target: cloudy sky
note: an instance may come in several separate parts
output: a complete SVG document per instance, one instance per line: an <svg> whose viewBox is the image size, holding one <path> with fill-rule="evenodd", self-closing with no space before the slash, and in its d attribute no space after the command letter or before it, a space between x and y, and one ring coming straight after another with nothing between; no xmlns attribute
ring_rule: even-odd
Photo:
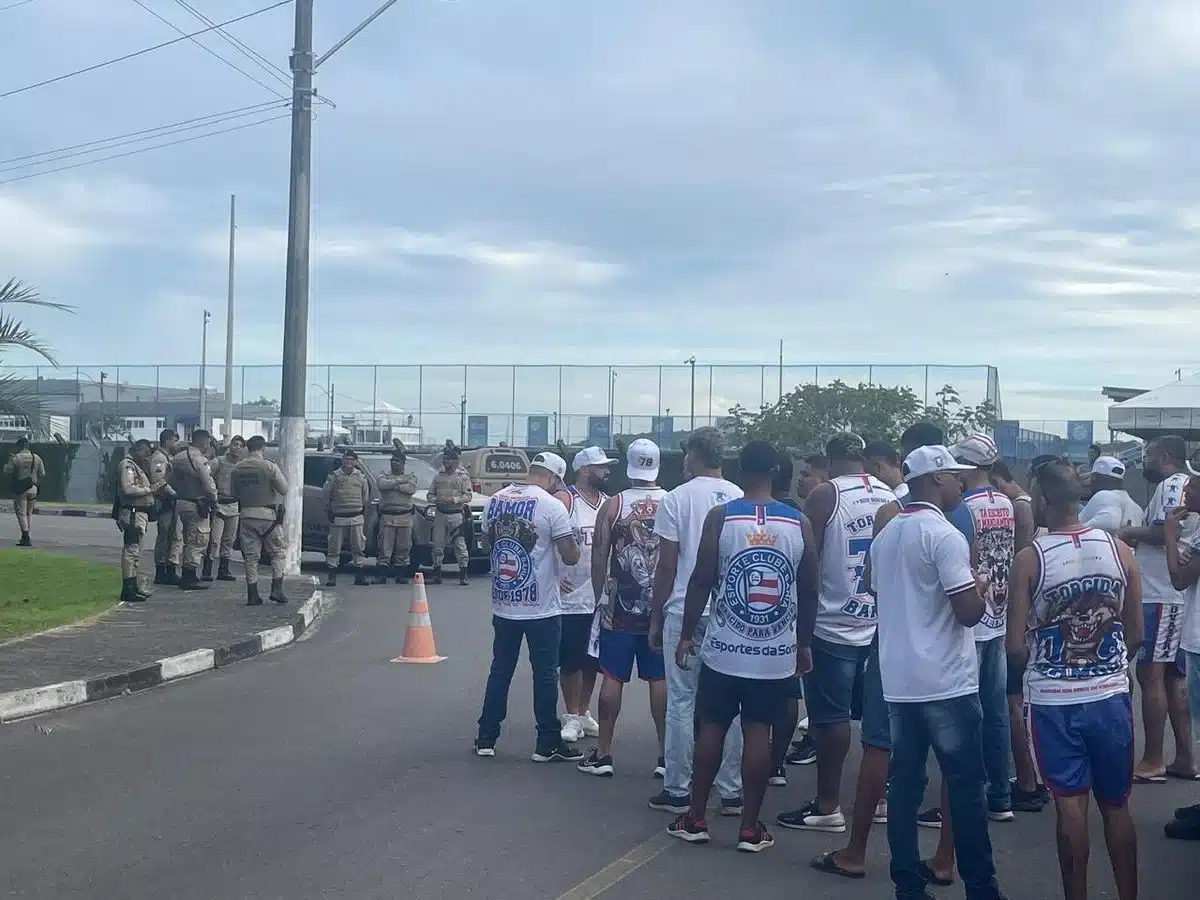
<svg viewBox="0 0 1200 900"><path fill-rule="evenodd" d="M782 337L788 365L822 364L818 377L866 378L866 364L996 365L1008 418L1104 418L1101 383L1151 387L1198 368L1200 181L1194 166L1200 67L1200 7L1186 0L1016 0L1006 3L869 0L843 4L789 0L615 0L603 4L534 0L403 0L322 69L316 84L337 106L319 106L315 129L310 364L666 363L775 363ZM91 158L59 154L32 168L18 157L272 101L287 86L212 34L202 40L263 85L188 42L0 100L0 277L20 277L79 310L73 317L41 312L29 317L70 365L124 365L123 382L153 378L133 364L198 363L202 309L214 310L214 360L223 358L227 195L239 201L237 362L271 364L280 359L288 164L287 119L121 159L46 173ZM133 0L0 0L5 56L0 94L178 36ZM337 381L338 407L369 396L451 412L462 370L411 371L314 373L314 382ZM478 368L467 375L472 411L511 410L557 409L555 370L510 375ZM697 376L700 410L774 398L779 372L755 368ZM654 370L624 372L616 379L616 413L686 407L688 372L673 369L659 398ZM253 50L285 68L293 30L291 4L230 27ZM316 49L324 49L376 7L375 0L317 0ZM567 407L604 413L607 369L566 374ZM269 0L188 0L217 22L266 6ZM144 5L188 32L204 27L176 0L142 0ZM278 395L278 372L249 369L245 394ZM979 369L932 374L981 398ZM873 369L872 378L922 385L921 371ZM265 108L210 130L287 114ZM813 373L788 369L785 388Z"/></svg>

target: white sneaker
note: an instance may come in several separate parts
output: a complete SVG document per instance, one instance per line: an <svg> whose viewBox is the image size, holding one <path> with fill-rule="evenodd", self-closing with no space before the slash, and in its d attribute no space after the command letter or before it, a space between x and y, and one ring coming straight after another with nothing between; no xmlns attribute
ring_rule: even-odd
<svg viewBox="0 0 1200 900"><path fill-rule="evenodd" d="M581 739L584 735L584 727L578 716L570 715L566 715L564 719L560 734L562 740L567 743L574 743Z"/></svg>
<svg viewBox="0 0 1200 900"><path fill-rule="evenodd" d="M590 711L585 711L584 715L573 717L578 720L583 730L583 734L589 737L599 737L599 724L592 716Z"/></svg>
<svg viewBox="0 0 1200 900"><path fill-rule="evenodd" d="M886 800L882 800L877 805L873 815L873 824L887 824L888 820L888 809Z"/></svg>

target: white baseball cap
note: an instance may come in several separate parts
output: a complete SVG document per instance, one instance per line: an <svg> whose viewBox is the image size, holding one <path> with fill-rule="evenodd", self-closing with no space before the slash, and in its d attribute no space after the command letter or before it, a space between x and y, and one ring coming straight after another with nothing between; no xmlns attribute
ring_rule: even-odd
<svg viewBox="0 0 1200 900"><path fill-rule="evenodd" d="M1126 470L1125 464L1117 458L1112 456L1100 456L1095 461L1090 470L1090 474L1103 475L1121 479L1124 477Z"/></svg>
<svg viewBox="0 0 1200 900"><path fill-rule="evenodd" d="M906 483L923 476L943 472L956 472L974 470L976 466L958 463L949 449L940 445L933 445L918 448L909 454L903 462L903 476Z"/></svg>
<svg viewBox="0 0 1200 900"><path fill-rule="evenodd" d="M566 462L561 457L554 453L550 452L539 452L530 463L531 467L536 466L543 468L551 472L559 478L565 477L567 470Z"/></svg>
<svg viewBox="0 0 1200 900"><path fill-rule="evenodd" d="M997 445L991 437L982 433L976 433L967 436L954 445L951 450L955 458L977 466L989 466L999 461L1000 455Z"/></svg>
<svg viewBox="0 0 1200 900"><path fill-rule="evenodd" d="M660 463L660 449L656 443L648 439L641 438L632 442L627 451L627 476L630 480L651 481L656 481L659 473Z"/></svg>
<svg viewBox="0 0 1200 900"><path fill-rule="evenodd" d="M611 465L616 464L619 460L607 457L606 453L598 446L588 446L578 452L573 459L572 468L577 471L582 468L588 466Z"/></svg>

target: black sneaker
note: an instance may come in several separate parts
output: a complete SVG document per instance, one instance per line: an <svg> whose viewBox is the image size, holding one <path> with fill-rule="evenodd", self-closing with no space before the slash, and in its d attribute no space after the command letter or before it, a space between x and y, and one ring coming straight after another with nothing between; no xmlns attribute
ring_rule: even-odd
<svg viewBox="0 0 1200 900"><path fill-rule="evenodd" d="M584 758L583 752L572 748L563 741L559 740L557 742L543 746L539 746L532 755L532 760L539 763L550 762L578 762Z"/></svg>
<svg viewBox="0 0 1200 900"><path fill-rule="evenodd" d="M774 837L760 820L754 828L740 828L738 842L736 846L737 851L756 853L774 846Z"/></svg>
<svg viewBox="0 0 1200 900"><path fill-rule="evenodd" d="M1012 809L1017 812L1040 813L1047 804L1047 800L1039 790L1026 791L1014 785L1011 792L1012 802L1011 800Z"/></svg>
<svg viewBox="0 0 1200 900"><path fill-rule="evenodd" d="M799 741L794 741L785 758L786 763L790 765L810 765L816 763L816 748L812 738L807 735Z"/></svg>
<svg viewBox="0 0 1200 900"><path fill-rule="evenodd" d="M814 799L801 808L780 813L776 819L778 825L791 829L814 831L829 833L843 833L846 829L846 820L840 808L829 814L825 814L820 811L818 801Z"/></svg>
<svg viewBox="0 0 1200 900"><path fill-rule="evenodd" d="M477 738L474 743L474 752L479 757L490 758L495 756L495 740L481 738Z"/></svg>
<svg viewBox="0 0 1200 900"><path fill-rule="evenodd" d="M1200 804L1178 808L1174 811L1174 819L1181 821L1200 821Z"/></svg>
<svg viewBox="0 0 1200 900"><path fill-rule="evenodd" d="M661 779L665 777L665 758L660 756L657 760L653 773L653 777Z"/></svg>
<svg viewBox="0 0 1200 900"><path fill-rule="evenodd" d="M772 774L769 776L768 783L771 786L787 786L787 776L785 767L781 766L773 770Z"/></svg>
<svg viewBox="0 0 1200 900"><path fill-rule="evenodd" d="M943 824L943 818L940 808L934 807L920 813L917 818L918 826L936 829L940 829Z"/></svg>
<svg viewBox="0 0 1200 900"><path fill-rule="evenodd" d="M1176 819L1166 824L1164 828L1164 833L1167 838L1178 840L1193 841L1200 841L1200 817L1187 819Z"/></svg>
<svg viewBox="0 0 1200 900"><path fill-rule="evenodd" d="M614 773L613 761L611 755L600 757L597 750L592 750L590 754L576 766L578 770L587 774L603 777L613 777Z"/></svg>
<svg viewBox="0 0 1200 900"><path fill-rule="evenodd" d="M686 796L674 796L664 790L651 798L648 803L649 807L653 809L678 815L688 812L690 805L690 798Z"/></svg>
<svg viewBox="0 0 1200 900"><path fill-rule="evenodd" d="M667 833L671 836L690 843L708 843L710 838L705 820L696 821L691 818L690 814L685 812L677 817L667 829Z"/></svg>
<svg viewBox="0 0 1200 900"><path fill-rule="evenodd" d="M726 817L741 816L743 811L744 804L742 796L732 798L721 798L720 803L719 811L721 815Z"/></svg>

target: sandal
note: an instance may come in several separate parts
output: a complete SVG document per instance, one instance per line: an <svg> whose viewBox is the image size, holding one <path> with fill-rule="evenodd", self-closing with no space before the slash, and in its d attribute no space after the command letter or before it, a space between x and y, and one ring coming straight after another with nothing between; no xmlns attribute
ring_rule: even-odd
<svg viewBox="0 0 1200 900"><path fill-rule="evenodd" d="M1159 785L1167 783L1167 774L1149 775L1142 775L1134 773L1133 778L1133 783L1140 785Z"/></svg>
<svg viewBox="0 0 1200 900"><path fill-rule="evenodd" d="M865 872L857 872L845 869L835 859L836 851L829 851L813 858L810 863L811 867L818 871L851 879L865 879Z"/></svg>

